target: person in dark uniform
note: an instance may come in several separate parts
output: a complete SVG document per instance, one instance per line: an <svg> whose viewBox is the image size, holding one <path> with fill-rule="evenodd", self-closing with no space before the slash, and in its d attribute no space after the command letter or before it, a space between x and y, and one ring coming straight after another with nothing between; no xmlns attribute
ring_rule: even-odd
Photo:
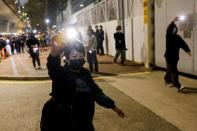
<svg viewBox="0 0 197 131"><path fill-rule="evenodd" d="M31 33L29 38L26 42L27 47L28 45L30 55L31 55L34 68L36 69L41 69L41 67L39 55L39 50L40 44L37 38L36 39L33 33ZM36 66L36 61L38 65L38 68Z"/></svg>
<svg viewBox="0 0 197 131"><path fill-rule="evenodd" d="M104 33L103 26L102 25L98 26L100 27L98 35L98 54L103 55L104 55L103 40L104 42Z"/></svg>
<svg viewBox="0 0 197 131"><path fill-rule="evenodd" d="M165 77L164 76L165 84L168 86L172 86L176 87L180 92L183 88L184 90L184 86L181 86L180 82L179 84L179 79L177 66L179 58L179 50L182 49L190 56L191 56L190 50L188 46L184 40L177 34L178 30L178 28L175 23L175 22L179 20L179 17L177 17L168 25L166 33L166 50L164 55L166 62L167 69Z"/></svg>
<svg viewBox="0 0 197 131"><path fill-rule="evenodd" d="M114 59L114 63L116 63L119 56L121 55L121 65L124 65L125 59L125 52L127 49L126 50L125 40L125 36L123 32L121 32L121 27L120 25L116 27L116 31L118 32L114 33L115 45L116 53Z"/></svg>
<svg viewBox="0 0 197 131"><path fill-rule="evenodd" d="M97 24L95 27L95 33L94 33L96 37L97 41L97 54L99 54L99 48L98 44L99 42L99 30Z"/></svg>
<svg viewBox="0 0 197 131"><path fill-rule="evenodd" d="M56 43L52 43L51 52L48 58L47 66L49 75L52 80L52 91L50 95L52 96L44 105L43 107L40 125L42 131L94 131L94 127L92 123L95 109L95 102L104 107L111 109L117 113L120 117L124 117L124 113L116 106L114 101L103 93L103 92L99 87L94 81L89 71L83 67L85 60L85 50L82 43L76 40L71 41L66 44L58 46ZM66 58L66 64L63 66L61 66L60 53L61 55L63 51Z"/></svg>

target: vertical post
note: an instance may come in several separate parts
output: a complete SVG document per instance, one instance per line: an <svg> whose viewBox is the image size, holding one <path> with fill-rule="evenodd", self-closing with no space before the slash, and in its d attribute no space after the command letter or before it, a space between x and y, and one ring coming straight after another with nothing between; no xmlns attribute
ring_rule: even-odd
<svg viewBox="0 0 197 131"><path fill-rule="evenodd" d="M118 25L121 25L123 30L123 32L125 32L125 28L124 21L125 17L124 14L125 16L124 11L124 0L118 0L117 2L118 6L117 4L118 10L117 8L118 12L117 15L118 13Z"/></svg>
<svg viewBox="0 0 197 131"><path fill-rule="evenodd" d="M144 43L145 51L145 67L148 68L152 68L152 67L154 64L154 0L145 0L143 1L144 9L144 25L145 39Z"/></svg>
<svg viewBox="0 0 197 131"><path fill-rule="evenodd" d="M7 21L7 25L6 32L9 33L10 31L10 23L8 19Z"/></svg>

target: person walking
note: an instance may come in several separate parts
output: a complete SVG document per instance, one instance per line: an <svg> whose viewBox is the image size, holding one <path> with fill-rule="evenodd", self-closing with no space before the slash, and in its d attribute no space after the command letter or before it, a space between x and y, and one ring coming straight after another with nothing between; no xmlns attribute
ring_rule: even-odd
<svg viewBox="0 0 197 131"><path fill-rule="evenodd" d="M121 65L122 65L126 64L124 63L125 61L125 51L127 50L126 48L125 41L125 37L124 33L121 32L121 27L120 25L116 27L116 31L118 32L114 33L115 45L116 53L114 59L114 63L116 63L119 56L121 55Z"/></svg>
<svg viewBox="0 0 197 131"><path fill-rule="evenodd" d="M91 75L88 70L83 67L85 60L85 50L83 44L76 40L74 40L60 46L52 41L51 52L48 58L47 66L49 75L52 80L52 91L50 94L52 97L45 103L43 107L40 125L41 131L94 131L93 120L95 109L95 102L102 106L106 108L111 109L117 113L120 117L124 118L124 112L116 106L114 101L103 93L103 92L99 87L93 80ZM66 58L66 65L62 66L59 58L63 51Z"/></svg>
<svg viewBox="0 0 197 131"><path fill-rule="evenodd" d="M175 87L180 91L184 89L184 86L181 85L179 81L179 76L177 66L179 58L179 50L182 49L190 56L191 56L190 50L188 46L184 40L177 34L178 30L178 28L175 23L175 22L179 20L179 18L177 17L168 25L166 33L166 50L164 55L166 62L167 69L165 77L164 76L165 84L168 86L173 86Z"/></svg>
<svg viewBox="0 0 197 131"><path fill-rule="evenodd" d="M84 42L84 46L86 50L87 56L87 60L89 64L89 70L92 74L94 70L95 73L98 73L98 67L97 54L96 56L97 52L96 54L97 42L96 37L90 28L88 28L86 37L85 38Z"/></svg>
<svg viewBox="0 0 197 131"><path fill-rule="evenodd" d="M99 28L98 39L98 54L103 55L104 55L104 49L103 45L104 37L104 33L103 26L101 25L99 26L100 30Z"/></svg>
<svg viewBox="0 0 197 131"><path fill-rule="evenodd" d="M26 42L26 43L29 48L29 52L32 58L33 65L35 69L42 69L41 68L41 67L39 55L39 50L40 44L37 38L36 39L33 33L31 33L29 38ZM38 68L36 66L36 61L38 65Z"/></svg>

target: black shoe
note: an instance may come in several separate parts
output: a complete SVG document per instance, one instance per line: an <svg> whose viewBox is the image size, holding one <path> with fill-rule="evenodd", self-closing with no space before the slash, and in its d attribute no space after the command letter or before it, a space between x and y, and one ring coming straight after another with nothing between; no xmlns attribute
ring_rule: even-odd
<svg viewBox="0 0 197 131"><path fill-rule="evenodd" d="M121 65L125 65L124 62L121 62Z"/></svg>

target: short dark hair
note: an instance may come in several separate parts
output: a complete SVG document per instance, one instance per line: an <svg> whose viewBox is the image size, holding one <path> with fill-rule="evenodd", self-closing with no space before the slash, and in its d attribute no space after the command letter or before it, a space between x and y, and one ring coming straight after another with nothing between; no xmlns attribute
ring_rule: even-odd
<svg viewBox="0 0 197 131"><path fill-rule="evenodd" d="M116 32L117 31L121 30L121 26L119 24L116 28Z"/></svg>
<svg viewBox="0 0 197 131"><path fill-rule="evenodd" d="M72 41L71 41L65 46L64 51L64 55L68 60L69 58L69 56L72 50L77 50L75 51L82 53L85 57L85 49L83 45L84 44L79 41L75 40L74 40Z"/></svg>

